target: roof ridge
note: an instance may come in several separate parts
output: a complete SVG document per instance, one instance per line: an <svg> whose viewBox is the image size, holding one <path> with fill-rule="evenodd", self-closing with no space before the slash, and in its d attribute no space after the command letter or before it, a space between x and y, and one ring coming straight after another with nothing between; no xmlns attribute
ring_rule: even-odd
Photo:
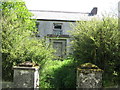
<svg viewBox="0 0 120 90"><path fill-rule="evenodd" d="M64 11L59 11L47 10L28 10L30 11L43 12L48 12L61 13L76 13L85 14L89 14L87 11L86 13L80 12L76 12Z"/></svg>

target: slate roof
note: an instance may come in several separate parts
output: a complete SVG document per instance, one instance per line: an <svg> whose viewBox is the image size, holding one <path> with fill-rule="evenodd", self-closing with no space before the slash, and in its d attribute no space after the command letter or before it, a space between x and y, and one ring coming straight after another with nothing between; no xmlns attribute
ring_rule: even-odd
<svg viewBox="0 0 120 90"><path fill-rule="evenodd" d="M75 12L71 12L57 11L52 11L38 10L30 10L30 12L31 12L35 15L32 17L36 19L40 19L43 20L41 19L46 20L57 20L72 21L78 21L82 20L86 21L91 19L92 18L97 16L98 15L90 16L89 17L89 13Z"/></svg>

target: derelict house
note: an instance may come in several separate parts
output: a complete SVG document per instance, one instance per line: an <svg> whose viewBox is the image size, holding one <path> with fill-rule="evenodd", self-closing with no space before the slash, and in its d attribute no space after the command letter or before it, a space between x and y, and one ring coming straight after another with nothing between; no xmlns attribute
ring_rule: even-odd
<svg viewBox="0 0 120 90"><path fill-rule="evenodd" d="M89 20L94 17L97 13L97 9L95 6L95 9L94 7L90 13L73 12L56 11L52 11L36 10L30 10L34 15L33 19L34 18L37 19L37 26L39 34L37 36L40 38L46 38L46 42L51 43L52 43L52 46L56 51L55 55L58 57L63 58L67 56L68 54L69 56L70 50L70 37L71 37L69 33L69 31L72 31L73 29L71 25L71 24L75 25L76 21L80 21L82 20L86 21Z"/></svg>

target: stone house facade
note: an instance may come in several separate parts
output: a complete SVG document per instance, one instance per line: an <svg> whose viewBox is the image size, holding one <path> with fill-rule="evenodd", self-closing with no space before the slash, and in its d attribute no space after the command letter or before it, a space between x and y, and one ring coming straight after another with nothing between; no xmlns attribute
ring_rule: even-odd
<svg viewBox="0 0 120 90"><path fill-rule="evenodd" d="M46 42L50 43L52 46L56 51L55 56L62 58L66 57L68 54L69 56L70 50L71 52L70 47L70 41L71 37L69 31L72 31L73 30L72 25L75 25L76 21L87 21L96 16L97 12L97 8L95 6L95 9L94 7L90 13L75 12L71 12L57 11L52 11L36 10L29 10L34 14L33 18L37 19L37 26L39 34L37 36L40 38L45 38L46 40Z"/></svg>

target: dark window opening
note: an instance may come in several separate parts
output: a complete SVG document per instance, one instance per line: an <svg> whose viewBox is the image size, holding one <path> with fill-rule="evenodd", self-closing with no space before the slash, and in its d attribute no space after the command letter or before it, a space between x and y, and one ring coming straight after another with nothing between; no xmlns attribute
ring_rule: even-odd
<svg viewBox="0 0 120 90"><path fill-rule="evenodd" d="M60 23L54 23L54 29L56 29L61 30L62 28L62 24Z"/></svg>
<svg viewBox="0 0 120 90"><path fill-rule="evenodd" d="M56 25L55 24L54 29L62 29L61 25Z"/></svg>
<svg viewBox="0 0 120 90"><path fill-rule="evenodd" d="M54 24L53 29L53 34L58 35L62 35L63 33L62 27L62 23L54 23L53 26Z"/></svg>

